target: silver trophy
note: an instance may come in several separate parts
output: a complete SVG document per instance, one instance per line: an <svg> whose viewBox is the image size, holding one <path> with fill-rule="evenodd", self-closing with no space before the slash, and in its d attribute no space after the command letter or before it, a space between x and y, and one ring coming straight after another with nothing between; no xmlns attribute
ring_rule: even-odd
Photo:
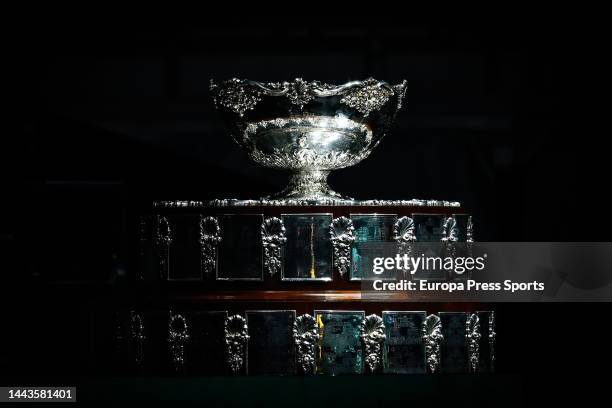
<svg viewBox="0 0 612 408"><path fill-rule="evenodd" d="M332 190L326 182L330 171L355 165L367 157L389 130L397 113L401 107L406 89L406 81L394 86L374 79L351 82L338 86L322 83L317 81L309 82L298 78L292 82L272 83L262 83L248 80L232 79L219 83L211 81L210 90L216 108L224 113L235 141L244 148L253 160L265 166L278 169L290 170L294 173L287 187L282 191L263 200L297 201L315 204L328 203L333 204L353 200Z"/></svg>

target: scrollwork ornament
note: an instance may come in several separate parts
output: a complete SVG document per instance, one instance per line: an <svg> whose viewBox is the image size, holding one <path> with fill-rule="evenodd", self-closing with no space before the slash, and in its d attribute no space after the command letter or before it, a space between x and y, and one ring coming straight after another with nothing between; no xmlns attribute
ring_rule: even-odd
<svg viewBox="0 0 612 408"><path fill-rule="evenodd" d="M297 359L298 367L302 374L309 375L314 374L316 361L315 358L315 347L319 339L319 332L317 327L315 318L308 314L297 316L293 324L293 336L296 347Z"/></svg>
<svg viewBox="0 0 612 408"><path fill-rule="evenodd" d="M466 324L466 338L468 345L468 353L470 368L470 372L477 372L479 365L479 342L481 337L480 330L479 316L475 313L471 313L468 317Z"/></svg>
<svg viewBox="0 0 612 408"><path fill-rule="evenodd" d="M144 325L143 321L142 316L134 311L130 311L130 321L131 325L130 329L131 339L134 349L134 359L137 366L141 365L143 361L144 345L146 338L144 330Z"/></svg>
<svg viewBox="0 0 612 408"><path fill-rule="evenodd" d="M276 217L272 217L264 220L261 229L261 233L264 251L264 266L267 272L272 276L278 273L282 267L282 248L287 239L286 236L286 230L281 219Z"/></svg>
<svg viewBox="0 0 612 408"><path fill-rule="evenodd" d="M243 316L236 314L226 318L225 323L225 331L226 361L232 373L237 374L242 370L244 364L246 345L249 339L247 322Z"/></svg>
<svg viewBox="0 0 612 408"><path fill-rule="evenodd" d="M441 343L444 339L441 329L441 319L436 315L433 314L426 317L423 327L423 338L425 345L427 368L430 373L435 373L439 367L440 361L440 349Z"/></svg>
<svg viewBox="0 0 612 408"><path fill-rule="evenodd" d="M202 276L209 278L216 269L217 259L217 246L222 241L220 228L217 218L212 216L206 217L201 216L199 225L200 229L201 268Z"/></svg>
<svg viewBox="0 0 612 408"><path fill-rule="evenodd" d="M184 315L176 313L170 312L169 325L169 335L168 342L170 354L175 371L179 371L184 367L185 359L184 353L185 351L185 344L190 338L188 331L188 327L187 320Z"/></svg>
<svg viewBox="0 0 612 408"><path fill-rule="evenodd" d="M342 277L350 269L351 246L355 240L353 223L349 218L342 216L333 220L330 226L330 235L333 248L334 262L334 266Z"/></svg>
<svg viewBox="0 0 612 408"><path fill-rule="evenodd" d="M385 332L385 328L382 317L372 314L363 319L361 326L361 338L365 347L365 362L370 373L374 373L378 371L382 361L382 347L383 343L386 338Z"/></svg>

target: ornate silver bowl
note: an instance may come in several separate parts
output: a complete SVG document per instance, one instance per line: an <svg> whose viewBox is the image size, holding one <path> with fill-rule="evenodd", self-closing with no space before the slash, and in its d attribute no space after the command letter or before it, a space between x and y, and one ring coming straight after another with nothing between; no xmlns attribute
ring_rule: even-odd
<svg viewBox="0 0 612 408"><path fill-rule="evenodd" d="M234 140L243 147L254 161L268 167L289 170L294 173L287 187L282 191L265 199L274 200L297 200L317 203L352 200L332 190L326 182L330 171L354 165L366 158L389 130L397 113L401 107L406 90L406 81L394 86L371 78L338 86L326 84L316 81L308 82L298 78L292 82L264 83L234 78L220 83L211 80L210 90L216 108L224 114Z"/></svg>

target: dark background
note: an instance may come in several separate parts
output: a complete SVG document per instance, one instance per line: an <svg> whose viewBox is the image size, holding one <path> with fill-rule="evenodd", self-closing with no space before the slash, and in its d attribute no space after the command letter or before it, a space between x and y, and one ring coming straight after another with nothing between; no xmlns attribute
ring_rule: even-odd
<svg viewBox="0 0 612 408"><path fill-rule="evenodd" d="M7 142L0 228L3 261L2 308L4 345L0 353L0 370L6 384L47 384L54 378L100 375L83 361L83 327L74 327L90 296L120 297L121 280L130 275L131 238L137 215L157 199L255 198L281 189L287 175L256 166L228 137L208 98L208 80L235 77L269 81L291 80L296 77L338 83L371 77L394 83L408 79L405 109L400 112L395 128L368 159L356 166L333 173L330 182L336 190L360 198L459 200L474 217L477 241L608 241L611 222L608 212L609 156L601 131L588 128L598 111L590 108L598 93L591 53L599 52L588 22L560 19L454 21L432 24L393 17L363 28L343 21L299 22L286 16L180 23L81 19L30 21L14 32L7 88L11 107L3 138ZM499 377L468 380L471 393L515 393L519 401L536 404L593 394L605 384L594 370L609 371L608 304L499 305ZM440 399L451 380L427 385ZM176 383L169 381L164 388L171 394ZM100 389L90 385L92 395Z"/></svg>

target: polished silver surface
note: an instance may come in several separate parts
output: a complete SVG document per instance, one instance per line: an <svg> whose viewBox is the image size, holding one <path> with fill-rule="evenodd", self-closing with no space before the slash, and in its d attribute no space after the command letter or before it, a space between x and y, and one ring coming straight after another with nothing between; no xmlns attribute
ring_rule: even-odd
<svg viewBox="0 0 612 408"><path fill-rule="evenodd" d="M232 136L254 161L268 167L285 170L291 170L294 174L288 186L282 191L263 200L297 200L314 204L340 200L352 200L332 190L327 184L327 177L330 171L354 165L366 158L389 130L400 107L406 91L406 81L394 86L371 78L361 81L354 81L338 86L317 82L304 81L300 78L290 82L274 83L264 83L233 78L219 83L211 81L210 90L215 107L223 113L230 126Z"/></svg>

